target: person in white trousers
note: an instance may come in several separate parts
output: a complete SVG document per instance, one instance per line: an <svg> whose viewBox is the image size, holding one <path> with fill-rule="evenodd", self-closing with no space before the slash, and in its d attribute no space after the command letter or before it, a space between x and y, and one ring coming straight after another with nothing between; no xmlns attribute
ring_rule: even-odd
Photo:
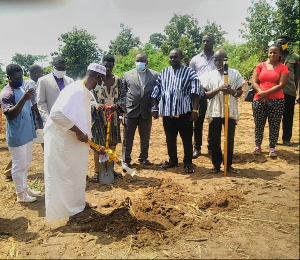
<svg viewBox="0 0 300 260"><path fill-rule="evenodd" d="M31 190L28 186L27 177L28 167L31 163L32 158L33 140L36 136L36 135L31 108L30 99L34 97L35 91L34 89L29 89L26 93L22 87L23 83L23 72L21 67L16 64L9 64L6 69L6 73L8 78L8 84L3 89L0 94L0 99L6 119L6 138L8 147L12 157L12 178L15 186L18 202L32 202L36 200L36 195L41 195L40 191Z"/></svg>

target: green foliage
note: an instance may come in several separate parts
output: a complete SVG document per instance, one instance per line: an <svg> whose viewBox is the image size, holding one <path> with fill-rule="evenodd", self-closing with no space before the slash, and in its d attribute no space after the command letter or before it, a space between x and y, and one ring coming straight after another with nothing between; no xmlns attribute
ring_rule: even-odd
<svg viewBox="0 0 300 260"><path fill-rule="evenodd" d="M239 44L234 44L227 41L222 45L222 49L223 49L227 52L228 60L229 67L232 68L236 69L242 74L245 79L249 80L249 79L252 75L254 68L259 62L258 55L256 54L251 53L247 43Z"/></svg>
<svg viewBox="0 0 300 260"><path fill-rule="evenodd" d="M166 40L166 36L160 33L152 33L154 34L150 35L149 42L151 44L155 47L153 48L157 48L157 49L161 48L162 43Z"/></svg>
<svg viewBox="0 0 300 260"><path fill-rule="evenodd" d="M241 24L244 28L240 29L243 38L244 38L248 41L250 49L253 53L257 53L261 60L267 58L267 50L269 42L274 39L274 26L271 19L272 19L273 7L269 4L268 4L266 0L260 0L256 3L252 2L253 6L248 8L248 12L250 15L246 18L246 22Z"/></svg>
<svg viewBox="0 0 300 260"><path fill-rule="evenodd" d="M128 54L128 55L125 56L119 55L114 56L115 60L115 64L113 73L119 76L119 77L123 77L124 73L134 68L135 68L135 58L136 56L139 52L139 50L135 49L131 49Z"/></svg>
<svg viewBox="0 0 300 260"><path fill-rule="evenodd" d="M146 43L144 47L141 50L141 52L143 52L147 54L148 56L148 68L155 70L155 71L160 72L165 68L171 65L169 63L169 59L168 55L164 55L162 51L160 50L155 50L151 44L150 43Z"/></svg>
<svg viewBox="0 0 300 260"><path fill-rule="evenodd" d="M44 56L42 55L38 55L24 54L16 53L12 58L12 62L17 64L21 66L23 70L24 74L24 75L28 76L29 68L30 66L34 64L34 62L40 59Z"/></svg>
<svg viewBox="0 0 300 260"><path fill-rule="evenodd" d="M207 25L201 28L198 25L198 20L191 15L186 15L174 14L170 21L168 25L165 26L165 35L159 34L151 34L149 42L154 45L154 47L158 48L160 47L162 51L167 56L171 50L175 48L180 48L183 52L184 56L191 58L198 53L201 46L203 36L208 33L214 34L215 38L216 45L220 46L224 40L223 35L227 33L222 30L221 26L216 24L215 22L211 23L212 22L207 21Z"/></svg>
<svg viewBox="0 0 300 260"><path fill-rule="evenodd" d="M170 21L168 25L166 25L164 31L166 35L166 40L163 41L161 45L162 52L167 56L171 50L175 48L181 48L185 56L191 57L195 55L201 44L202 38L201 39L200 29L198 26L198 20L191 15L186 15L174 14Z"/></svg>
<svg viewBox="0 0 300 260"><path fill-rule="evenodd" d="M132 49L130 50L128 55L124 56L120 55L115 56L115 61L114 74L118 75L119 77L123 77L124 73L135 68L135 59L137 54L142 52L147 54L148 56L148 68L152 69L159 72L166 67L169 66L169 60L168 56L163 54L161 50L155 50L151 43L147 43L140 49Z"/></svg>
<svg viewBox="0 0 300 260"><path fill-rule="evenodd" d="M50 65L48 66L43 68L44 73L45 75L51 73L52 71L52 65Z"/></svg>
<svg viewBox="0 0 300 260"><path fill-rule="evenodd" d="M246 17L246 22L242 24L242 28L240 31L242 37L246 39L251 52L257 54L260 60L265 60L267 57L268 42L275 41L279 35L286 34L290 36L296 45L295 41L299 41L300 34L299 33L297 21L299 18L299 0L276 0L274 7L265 0L260 0L257 2L252 2L253 6L249 7L248 10L249 16Z"/></svg>
<svg viewBox="0 0 300 260"><path fill-rule="evenodd" d="M70 31L63 34L59 37L59 41L64 42L59 47L59 52L50 54L53 56L58 54L66 59L67 63L67 74L74 79L81 78L85 75L88 65L92 62L100 62L102 55L102 51L94 41L96 40L96 37L90 34L84 29L78 29L75 27Z"/></svg>
<svg viewBox="0 0 300 260"><path fill-rule="evenodd" d="M216 22L212 22L212 24L208 19L207 24L208 25L205 25L202 32L201 33L201 39L207 34L213 34L214 36L215 41L214 48L218 48L223 44L225 40L223 36L228 33L224 31L223 32L221 26L216 24Z"/></svg>
<svg viewBox="0 0 300 260"><path fill-rule="evenodd" d="M5 86L6 82L6 75L5 71L2 70L2 68L3 64L0 62L0 90Z"/></svg>
<svg viewBox="0 0 300 260"><path fill-rule="evenodd" d="M111 41L110 42L109 51L108 53L112 55L120 55L124 56L128 55L131 49L134 48L138 48L141 42L140 41L139 37L134 37L133 33L132 32L132 28L126 27L122 22L120 25L121 31L118 35L115 40Z"/></svg>
<svg viewBox="0 0 300 260"><path fill-rule="evenodd" d="M295 43L295 42L300 40L299 37L300 37L298 24L297 23L297 19L299 19L299 8L300 8L298 0L277 0L276 2L277 8L274 12L273 15L274 23L276 26L276 36L278 36L284 34L288 35L291 37L291 41Z"/></svg>

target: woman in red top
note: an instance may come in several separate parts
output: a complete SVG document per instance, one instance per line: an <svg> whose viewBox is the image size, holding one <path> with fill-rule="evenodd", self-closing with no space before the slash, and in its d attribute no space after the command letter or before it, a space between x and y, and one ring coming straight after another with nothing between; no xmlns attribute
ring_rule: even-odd
<svg viewBox="0 0 300 260"><path fill-rule="evenodd" d="M261 146L263 138L263 133L267 118L268 118L269 128L269 145L270 149L269 154L270 157L276 157L277 155L275 149L278 139L280 124L284 109L284 95L282 90L285 86L288 80L289 72L287 66L281 63L280 61L282 50L280 45L274 43L269 47L268 60L258 65L253 72L252 81L253 87L256 91L252 105L255 127L255 140L256 146L254 150L254 154L261 154Z"/></svg>

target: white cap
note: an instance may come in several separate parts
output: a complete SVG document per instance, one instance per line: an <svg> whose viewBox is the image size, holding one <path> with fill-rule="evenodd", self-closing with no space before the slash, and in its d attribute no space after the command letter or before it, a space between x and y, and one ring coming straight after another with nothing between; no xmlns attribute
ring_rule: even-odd
<svg viewBox="0 0 300 260"><path fill-rule="evenodd" d="M92 63L88 66L87 70L89 70L97 72L101 74L106 75L106 67L102 65L96 63Z"/></svg>

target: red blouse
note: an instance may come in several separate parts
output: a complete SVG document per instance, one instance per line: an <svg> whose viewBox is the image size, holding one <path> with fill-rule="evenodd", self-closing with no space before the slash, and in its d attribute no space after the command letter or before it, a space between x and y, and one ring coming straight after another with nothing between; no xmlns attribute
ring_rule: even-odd
<svg viewBox="0 0 300 260"><path fill-rule="evenodd" d="M285 65L281 63L275 68L270 70L266 68L266 63L265 62L261 63L257 66L256 67L254 71L257 72L259 81L260 81L260 88L263 92L277 85L279 81L281 74L288 74L289 72L288 67ZM284 97L283 91L282 89L274 93L269 94L267 97L269 100L274 99L283 99ZM260 99L258 95L256 94L255 93L254 99Z"/></svg>

